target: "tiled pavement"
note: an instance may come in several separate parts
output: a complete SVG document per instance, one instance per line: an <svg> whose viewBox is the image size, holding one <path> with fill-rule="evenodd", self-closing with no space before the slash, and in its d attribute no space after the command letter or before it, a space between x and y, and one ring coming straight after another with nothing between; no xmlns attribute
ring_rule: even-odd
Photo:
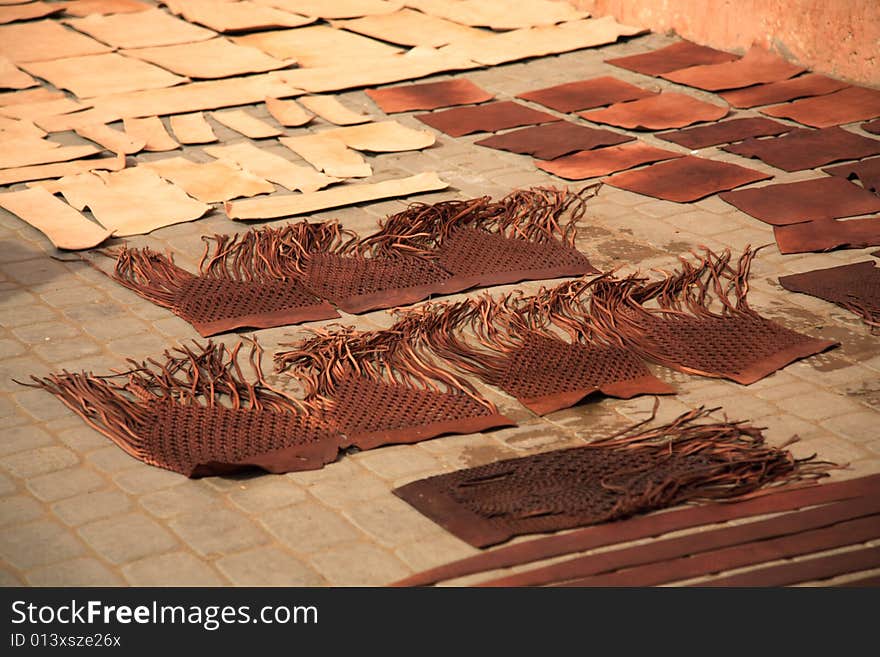
<svg viewBox="0 0 880 657"><path fill-rule="evenodd" d="M495 390L479 387L521 426L485 434L446 437L411 446L395 446L347 456L317 472L192 480L137 462L89 428L51 395L12 382L63 369L103 372L123 365L123 359L152 356L196 335L188 324L115 284L66 254L59 261L42 235L0 209L0 424L0 583L12 585L377 585L475 552L391 495L392 488L420 477L511 456L576 445L645 418L653 399L598 400L539 419ZM866 250L783 257L770 245L754 262L750 301L754 308L790 327L841 342L840 348L791 366L752 386L679 375L657 367L660 376L677 384L680 394L661 400L661 419L699 405L722 406L729 416L766 426L769 440L777 445L798 434L793 450L851 465L837 477L880 471L880 347L856 316L819 300L782 291L777 275L866 259ZM599 267L672 267L677 255L700 245L735 249L772 242L772 230L715 198L684 206L604 187L579 231L578 245ZM382 155L370 158L379 179L436 169L453 186L449 192L420 197L424 201L488 194L499 196L515 187L562 182L533 167L528 157L472 146L478 135L456 140L440 134L437 145L423 152ZM522 91L609 73L648 87L677 87L603 64L603 59L667 45L671 37L650 35L621 44L463 74L505 100ZM200 234L245 230L217 210L203 220L166 228L130 243L172 250L183 266L194 268L201 253ZM400 200L318 214L314 219L338 217L347 226L364 232L372 228L377 217L404 207ZM789 174L711 148L700 154L773 172L778 183L813 177L815 172ZM295 327L259 331L266 352L299 334ZM377 116L382 115L361 91L343 94L343 102ZM363 327L387 326L389 317L381 312L342 320ZM241 138L214 124L223 142ZM422 127L411 115L396 115L404 124ZM672 149L679 147L647 136L644 141ZM199 149L187 149L191 157L209 160ZM167 154L145 154L137 159L162 158ZM251 111L268 117L263 106Z"/></svg>

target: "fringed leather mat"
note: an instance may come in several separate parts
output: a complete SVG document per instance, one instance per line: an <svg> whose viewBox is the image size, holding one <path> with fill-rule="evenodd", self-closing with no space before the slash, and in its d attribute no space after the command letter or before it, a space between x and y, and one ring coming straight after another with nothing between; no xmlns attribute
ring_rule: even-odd
<svg viewBox="0 0 880 657"><path fill-rule="evenodd" d="M856 263L779 277L779 282L785 289L814 296L835 304L858 315L876 331L880 326L880 270L876 266L875 260Z"/></svg>

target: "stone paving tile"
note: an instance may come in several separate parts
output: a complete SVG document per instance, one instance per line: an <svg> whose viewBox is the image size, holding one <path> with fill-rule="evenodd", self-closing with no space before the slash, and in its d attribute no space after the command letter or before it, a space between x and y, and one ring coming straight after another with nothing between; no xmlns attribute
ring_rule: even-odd
<svg viewBox="0 0 880 657"><path fill-rule="evenodd" d="M476 388L522 426L477 435L441 437L418 445L395 446L343 456L322 470L275 476L214 477L196 481L138 462L84 423L50 395L13 383L64 368L102 373L124 366L124 359L153 357L180 341L198 338L190 325L79 262L59 262L42 234L0 209L0 496L0 559L0 584L143 584L334 585L385 584L415 571L475 552L391 495L391 488L421 477L500 459L581 444L613 433L648 417L654 399L593 399L540 419L504 393L476 381ZM782 256L770 245L753 262L750 304L793 330L840 341L842 347L791 366L748 387L656 368L657 376L676 385L679 395L661 399L658 420L665 421L690 408L723 405L729 416L766 427L767 440L778 445L798 434L794 453L851 464L840 476L880 472L880 444L875 427L880 409L880 350L876 339L857 317L821 300L782 290L778 275L864 260L872 248ZM599 267L630 271L674 267L678 256L700 246L735 249L772 242L772 229L713 196L690 205L672 203L604 186L577 232L577 245ZM579 187L596 181L567 182L535 169L531 158L473 145L484 134L455 139L443 135L426 151L368 156L377 180L437 169L452 188L417 198L425 202L509 193L511 187L544 184ZM607 74L655 90L677 90L711 101L716 96L612 67L602 60L674 43L674 37L654 33L613 45L461 74L506 100L525 90ZM217 209L198 221L172 226L127 240L133 245L173 251L179 265L194 271L202 252L201 234L247 231ZM374 231L383 216L406 208L406 198L315 213L310 221L335 219L360 232ZM711 147L699 155L773 173L779 183L816 177L816 171L786 173ZM257 332L267 352L305 332L302 326ZM387 312L339 319L362 328L386 327L394 320ZM342 94L345 104L382 116L362 90ZM298 162L286 147L264 139L259 146ZM198 146L181 151L196 162L211 160ZM393 116L406 126L423 128L411 112ZM646 132L638 135L645 143L676 148ZM243 138L219 125L216 134L232 142ZM285 377L272 377L273 385L296 391ZM136 160L160 159L165 153L135 155ZM217 339L231 346L240 336L234 334ZM257 116L266 116L263 106L247 108ZM533 292L540 283L515 286ZM757 110L745 110L739 116L758 116Z"/></svg>

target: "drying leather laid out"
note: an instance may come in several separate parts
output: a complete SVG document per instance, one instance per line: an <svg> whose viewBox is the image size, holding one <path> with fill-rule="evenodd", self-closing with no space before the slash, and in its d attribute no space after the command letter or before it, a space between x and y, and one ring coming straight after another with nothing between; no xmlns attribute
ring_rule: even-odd
<svg viewBox="0 0 880 657"><path fill-rule="evenodd" d="M238 360L241 344L228 351L222 344L208 343L204 346L184 347L165 353L164 359L132 364L132 370L115 376L99 377L87 372L54 374L41 379L33 378L34 385L53 394L86 422L132 456L146 463L192 477L224 475L255 468L275 473L317 469L337 458L341 438L337 432L304 411L303 404L282 395L266 385L258 366L259 353L251 352L250 360L256 376L252 383L244 378Z"/></svg>
<svg viewBox="0 0 880 657"><path fill-rule="evenodd" d="M739 56L683 40L669 46L645 53L606 60L606 63L639 73L655 76L693 66L717 64L738 60Z"/></svg>
<svg viewBox="0 0 880 657"><path fill-rule="evenodd" d="M0 89L25 89L37 86L39 83L31 76L17 67L6 57L0 55ZM0 97L5 96L4 92Z"/></svg>
<svg viewBox="0 0 880 657"><path fill-rule="evenodd" d="M847 83L815 73L810 73L792 79L730 91L718 95L735 108L748 108L785 102L801 98L825 95L849 87Z"/></svg>
<svg viewBox="0 0 880 657"><path fill-rule="evenodd" d="M721 119L728 114L728 108L699 100L689 95L668 91L642 99L613 105L607 108L578 113L583 119L629 129L648 130L655 130L685 127L694 123Z"/></svg>
<svg viewBox="0 0 880 657"><path fill-rule="evenodd" d="M811 295L835 304L862 317L865 322L875 329L880 327L880 270L875 265L875 260L856 263L779 277L780 284L787 290Z"/></svg>
<svg viewBox="0 0 880 657"><path fill-rule="evenodd" d="M853 86L824 96L799 100L786 104L769 107L760 111L767 115L782 118L787 118L812 127L822 128L880 117L880 90Z"/></svg>
<svg viewBox="0 0 880 657"><path fill-rule="evenodd" d="M343 435L342 448L355 446L361 449L371 449L382 445L415 443L449 433L474 433L497 427L514 426L515 422L500 414L492 403L482 398L469 383L425 360L411 349L405 337L394 328L379 331L359 332L350 327L336 327L331 330L315 330L312 337L284 346L293 348L275 354L276 369L292 370L305 389L305 401L320 409L316 416Z"/></svg>
<svg viewBox="0 0 880 657"><path fill-rule="evenodd" d="M655 135L660 139L674 143L692 150L696 150L710 146L735 142L753 137L774 136L790 131L792 127L773 120L760 117L749 117L747 118L738 118L712 124L685 129Z"/></svg>
<svg viewBox="0 0 880 657"><path fill-rule="evenodd" d="M577 151L588 151L599 147L615 145L635 140L632 136L603 129L598 129L564 121L539 126L529 127L486 138L474 143L478 145L511 152L530 155L543 160L552 160Z"/></svg>
<svg viewBox="0 0 880 657"><path fill-rule="evenodd" d="M261 73L287 67L289 63L269 56L258 49L232 43L223 37L199 42L122 50L122 54L128 57L146 61L178 74L200 79L215 79L253 73Z"/></svg>
<svg viewBox="0 0 880 657"><path fill-rule="evenodd" d="M695 201L715 193L721 192L755 182L772 178L772 175L730 163L712 160L688 155L671 161L658 163L644 169L616 174L606 180L607 184L630 191L665 200L682 203Z"/></svg>
<svg viewBox="0 0 880 657"><path fill-rule="evenodd" d="M282 137L279 141L319 171L329 176L341 179L348 178L368 177L372 175L372 169L360 153L347 147L343 141L326 137L318 133L292 137Z"/></svg>
<svg viewBox="0 0 880 657"><path fill-rule="evenodd" d="M644 89L610 76L605 76L586 80L563 84L518 94L518 98L534 102L563 113L567 113L599 107L616 103L640 99L654 95L659 92Z"/></svg>
<svg viewBox="0 0 880 657"><path fill-rule="evenodd" d="M777 82L790 78L806 70L805 68L792 64L775 54L761 47L753 46L743 57L733 62L696 66L661 74L663 78L681 84L709 91L717 91L747 87L758 84Z"/></svg>
<svg viewBox="0 0 880 657"><path fill-rule="evenodd" d="M563 178L573 180L581 180L605 175L649 163L682 157L681 153L657 148L638 141L637 142L586 151L544 162L535 162L538 168Z"/></svg>
<svg viewBox="0 0 880 657"><path fill-rule="evenodd" d="M210 156L231 162L260 177L280 185L291 191L314 192L341 180L316 171L313 167L293 163L281 156L260 148L249 142L205 147L204 151Z"/></svg>
<svg viewBox="0 0 880 657"><path fill-rule="evenodd" d="M605 279L595 282L590 300L573 297L568 314L575 322L580 317L588 318L592 331L623 344L647 360L690 374L728 379L747 386L798 360L820 353L838 345L835 341L815 339L796 332L763 317L749 307L746 299L749 269L756 251L746 249L735 270L730 263L730 252L717 255L709 251L695 264L681 257L681 269L656 282L647 283L636 275L621 280Z"/></svg>
<svg viewBox="0 0 880 657"><path fill-rule="evenodd" d="M825 177L798 182L779 184L722 193L718 197L749 215L774 226L799 223L807 221L838 218L880 212L880 197L840 177Z"/></svg>
<svg viewBox="0 0 880 657"><path fill-rule="evenodd" d="M102 124L97 124L92 126L84 126L75 130L77 135L101 145L104 149L113 153L132 154L141 151L146 145L146 141L132 136L124 132L114 129Z"/></svg>
<svg viewBox="0 0 880 657"><path fill-rule="evenodd" d="M859 135L836 126L817 130L794 128L786 135L768 139L749 139L737 144L725 146L724 150L746 157L756 158L774 167L791 172L814 168L841 160L857 159L880 154L880 141Z"/></svg>
<svg viewBox="0 0 880 657"><path fill-rule="evenodd" d="M865 123L860 126L862 130L874 134L880 134L880 119L876 120Z"/></svg>
<svg viewBox="0 0 880 657"><path fill-rule="evenodd" d="M550 319L542 302L551 304L554 291L541 290L536 297L523 297L516 292L497 299L487 296L451 304L444 303L428 304L402 313L404 318L399 325L405 325L417 344L467 375L471 375L508 393L533 412L542 415L574 406L595 393L626 399L643 394L671 394L675 390L652 375L640 358L630 351L587 335L573 336L571 341L562 339L550 329Z"/></svg>
<svg viewBox="0 0 880 657"><path fill-rule="evenodd" d="M112 52L111 48L76 31L67 28L51 19L0 26L0 56L6 57L14 63L51 60L69 57Z"/></svg>
<svg viewBox="0 0 880 657"><path fill-rule="evenodd" d="M181 77L152 64L115 53L96 54L21 64L23 68L29 72L48 81L59 89L67 89L80 99L111 94L170 87L189 81L186 77Z"/></svg>
<svg viewBox="0 0 880 657"><path fill-rule="evenodd" d="M437 82L407 85L378 89L367 89L366 93L386 114L417 110L432 110L451 106L483 103L494 99L494 95L482 89L469 80L462 78Z"/></svg>
<svg viewBox="0 0 880 657"><path fill-rule="evenodd" d="M383 41L405 46L438 47L461 40L483 36L486 32L435 16L405 8L393 13L369 16L351 20L336 21L332 23L334 27L341 28Z"/></svg>
<svg viewBox="0 0 880 657"><path fill-rule="evenodd" d="M398 152L424 149L434 144L436 140L434 135L429 131L409 128L393 120L386 120L359 125L340 127L316 133L320 138L337 140L350 148L362 151L381 153L386 152Z"/></svg>
<svg viewBox="0 0 880 657"><path fill-rule="evenodd" d="M287 127L299 127L307 124L314 119L314 115L305 111L295 100L282 100L275 98L266 98L265 103L267 110L278 123Z"/></svg>
<svg viewBox="0 0 880 657"><path fill-rule="evenodd" d="M7 7L0 5L0 24L10 23L15 21L28 20L44 17L62 12L64 10L62 6L39 1Z"/></svg>
<svg viewBox="0 0 880 657"><path fill-rule="evenodd" d="M393 490L396 495L461 539L478 548L500 543L514 536L601 523L672 506L687 501L733 498L755 492L770 484L787 483L818 477L828 469L828 465L795 459L789 451L766 445L761 430L741 422L698 422L709 413L703 408L681 415L667 425L595 441L587 445L498 462L419 480Z"/></svg>
<svg viewBox="0 0 880 657"><path fill-rule="evenodd" d="M116 157L85 159L38 165L11 168L0 170L0 185L8 185L13 183L66 177L95 170L117 171L125 168L125 157L121 154Z"/></svg>
<svg viewBox="0 0 880 657"><path fill-rule="evenodd" d="M203 113L199 112L176 115L170 117L170 124L176 140L183 144L201 144L215 142L217 138L212 128L205 119Z"/></svg>
<svg viewBox="0 0 880 657"><path fill-rule="evenodd" d="M91 15L83 18L67 19L66 22L80 32L87 34L115 48L140 48L188 43L210 39L216 36L215 32L189 23L156 8L140 12L105 15Z"/></svg>
<svg viewBox="0 0 880 657"><path fill-rule="evenodd" d="M489 132L529 125L561 121L562 118L530 108L512 101L498 101L492 103L471 107L463 107L426 114L420 114L415 117L424 123L453 137L459 137L477 132Z"/></svg>
<svg viewBox="0 0 880 657"><path fill-rule="evenodd" d="M130 136L145 141L145 151L161 152L175 150L180 146L167 131L160 118L154 116L142 118L124 118L123 123L125 132Z"/></svg>
<svg viewBox="0 0 880 657"><path fill-rule="evenodd" d="M139 163L138 166L153 170L162 177L181 187L187 194L204 203L220 202L242 197L248 197L275 192L275 187L271 183L226 161L216 160L209 163L199 163L190 161L183 157L171 158Z"/></svg>
<svg viewBox="0 0 880 657"><path fill-rule="evenodd" d="M333 307L304 288L279 256L277 250L289 228L268 229L252 231L237 236L219 235L208 241L198 274L193 274L175 265L172 258L148 249L120 249L111 277L140 296L170 310L190 324L204 337L243 328L267 328L340 317ZM215 249L210 251L211 241Z"/></svg>
<svg viewBox="0 0 880 657"><path fill-rule="evenodd" d="M352 111L346 107L334 96L303 96L298 101L309 111L327 121L336 125L345 126L359 124L372 121L372 117Z"/></svg>
<svg viewBox="0 0 880 657"><path fill-rule="evenodd" d="M873 158L856 162L823 169L824 172L831 175L843 177L851 180L854 178L859 180L864 188L880 195L880 158Z"/></svg>
<svg viewBox="0 0 880 657"><path fill-rule="evenodd" d="M780 252L784 254L829 251L841 248L863 248L880 245L880 217L848 220L822 220L775 227L774 234Z"/></svg>
<svg viewBox="0 0 880 657"><path fill-rule="evenodd" d="M182 16L189 22L199 24L218 32L236 32L262 30L270 28L299 27L313 23L316 19L310 16L302 16L246 0L234 2L218 2L214 0L164 0L163 3L174 13Z"/></svg>
<svg viewBox="0 0 880 657"><path fill-rule="evenodd" d="M429 15L441 17L459 24L477 27L486 27L496 30L511 30L578 20L588 16L587 12L578 10L566 3L552 0L538 0L528 3L512 4L504 0L407 0L403 4Z"/></svg>
<svg viewBox="0 0 880 657"><path fill-rule="evenodd" d="M91 145L68 146L35 137L22 137L9 140L0 141L0 170L26 167L63 162L87 157L101 152L101 150Z"/></svg>
<svg viewBox="0 0 880 657"><path fill-rule="evenodd" d="M792 486L743 500L725 503L688 506L662 513L638 516L612 523L600 524L570 532L513 544L424 571L397 582L394 586L423 586L468 575L514 566L630 541L659 536L665 533L762 515L805 508L813 505L857 498L880 491L880 474L866 477L833 482L820 485Z"/></svg>
<svg viewBox="0 0 880 657"><path fill-rule="evenodd" d="M44 234L56 248L70 250L88 249L96 246L109 237L111 233L44 189L37 187L0 194L0 206L17 216Z"/></svg>
<svg viewBox="0 0 880 657"><path fill-rule="evenodd" d="M50 100L16 104L0 107L0 115L11 118L37 121L39 119L56 117L71 114L80 110L84 110L87 106L65 97Z"/></svg>
<svg viewBox="0 0 880 657"><path fill-rule="evenodd" d="M64 3L64 10L66 14L83 17L93 14L101 14L134 13L149 10L152 6L138 0L66 0Z"/></svg>
<svg viewBox="0 0 880 657"><path fill-rule="evenodd" d="M350 184L342 185L332 189L306 193L299 195L287 195L228 202L225 205L226 214L232 219L245 220L262 220L270 218L299 215L364 202L445 189L449 185L440 179L435 172L428 172L407 177L374 183Z"/></svg>
<svg viewBox="0 0 880 657"><path fill-rule="evenodd" d="M399 10L403 3L384 0L336 0L329 2L322 0L254 0L257 4L265 6L275 7L282 10L298 14L326 19L337 19L386 14Z"/></svg>
<svg viewBox="0 0 880 657"><path fill-rule="evenodd" d="M261 139L278 136L284 133L265 121L257 118L242 109L218 111L211 113L212 118L227 127L243 135L252 139Z"/></svg>

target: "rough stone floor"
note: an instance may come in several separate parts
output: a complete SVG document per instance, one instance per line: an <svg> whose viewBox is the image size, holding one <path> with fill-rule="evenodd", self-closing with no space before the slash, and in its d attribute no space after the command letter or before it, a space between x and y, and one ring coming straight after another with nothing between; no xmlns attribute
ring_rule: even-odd
<svg viewBox="0 0 880 657"><path fill-rule="evenodd" d="M577 445L644 419L654 399L596 400L539 419L493 389L480 388L522 426L484 434L438 438L418 445L388 447L345 457L317 472L192 480L136 461L91 429L51 395L12 382L62 369L104 372L123 365L124 357L144 358L197 336L189 325L76 261L58 261L44 236L0 209L0 424L0 583L12 585L380 585L475 552L392 495L391 488L421 477L506 457ZM700 405L722 406L729 416L766 426L769 440L778 445L798 434L794 452L851 464L835 477L880 472L880 344L857 317L817 299L784 291L776 281L778 275L866 259L866 250L783 256L771 245L754 262L750 303L761 312L799 331L841 341L841 348L795 364L751 386L675 374L657 367L660 376L676 383L681 393L661 400L660 420ZM604 187L580 229L578 245L598 267L672 267L677 256L699 245L735 249L772 242L772 229L715 198L684 206ZM378 180L436 169L452 186L448 192L419 197L424 201L503 194L516 187L562 183L532 166L530 158L472 145L478 136L455 139L440 134L437 145L421 152L370 157ZM677 87L603 64L605 58L644 51L669 44L671 37L650 34L621 44L462 74L504 99L534 88L608 74L646 86ZM202 220L166 228L130 243L172 250L183 267L194 268L201 253L200 235L247 229L215 211ZM366 233L380 216L404 207L401 200L323 213L314 219L339 217L346 226ZM704 155L771 171L780 183L816 176L812 171L790 174L708 148ZM258 332L266 352L299 334L293 327ZM345 104L382 116L361 90L342 95ZM385 312L343 319L364 328L388 325ZM222 142L242 138L215 124ZM409 115L395 115L403 124L424 127ZM197 149L186 149L190 158L210 160ZM679 148L648 136L642 138L665 148Z"/></svg>

